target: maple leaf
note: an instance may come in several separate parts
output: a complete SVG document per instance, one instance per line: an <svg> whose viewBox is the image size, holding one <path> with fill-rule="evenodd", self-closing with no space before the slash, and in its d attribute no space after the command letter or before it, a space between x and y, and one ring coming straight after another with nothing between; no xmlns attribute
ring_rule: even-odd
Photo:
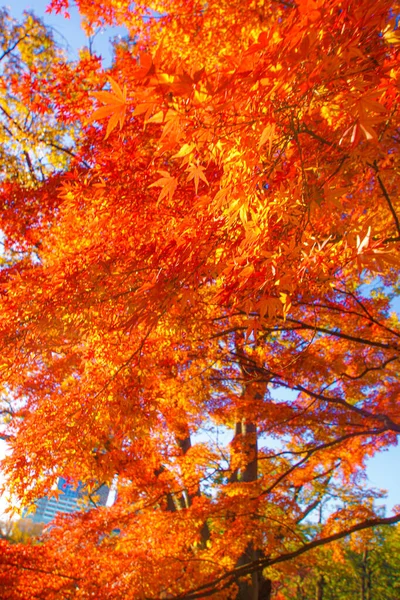
<svg viewBox="0 0 400 600"><path fill-rule="evenodd" d="M160 187L162 188L158 197L157 204L165 197L168 196L171 201L174 195L178 182L176 178L171 176L168 172L164 171L157 171L164 176L155 182L150 185L149 188L156 187Z"/></svg>
<svg viewBox="0 0 400 600"><path fill-rule="evenodd" d="M195 189L196 195L198 192L198 187L200 180L204 181L208 185L207 179L204 173L204 168L200 165L196 165L190 162L186 170L190 173L187 177L187 181L194 180Z"/></svg>
<svg viewBox="0 0 400 600"><path fill-rule="evenodd" d="M110 77L108 77L113 93L105 91L97 92L93 92L92 95L97 99L103 102L106 105L98 109L90 116L88 123L105 118L110 117L107 127L105 138L106 140L119 123L120 129L122 129L126 114L126 108L127 94L126 85L122 90L116 81Z"/></svg>
<svg viewBox="0 0 400 600"><path fill-rule="evenodd" d="M268 140L269 144L269 154L271 154L273 141L275 136L275 124L273 123L268 123L262 132L260 139L258 143L258 149L260 149Z"/></svg>
<svg viewBox="0 0 400 600"><path fill-rule="evenodd" d="M191 143L193 144L183 144L182 148L175 154L174 154L172 158L179 158L191 153L195 146L195 144Z"/></svg>
<svg viewBox="0 0 400 600"><path fill-rule="evenodd" d="M150 54L146 52L140 52L140 66L136 66L133 71L133 75L135 78L140 80L145 78L150 72L154 70L153 62L152 58Z"/></svg>

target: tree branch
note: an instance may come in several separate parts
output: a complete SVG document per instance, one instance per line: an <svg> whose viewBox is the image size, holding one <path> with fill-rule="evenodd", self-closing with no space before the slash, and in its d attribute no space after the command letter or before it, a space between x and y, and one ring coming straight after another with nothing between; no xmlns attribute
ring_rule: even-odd
<svg viewBox="0 0 400 600"><path fill-rule="evenodd" d="M383 182L379 174L377 174L377 179L384 197L385 197L391 213L395 222L397 231L400 236L400 222L389 195Z"/></svg>
<svg viewBox="0 0 400 600"><path fill-rule="evenodd" d="M199 600L213 595L218 591L230 586L240 578L274 565L292 560L316 548L344 538L355 532L382 525L391 525L400 522L400 514L397 514L392 517L384 518L376 518L368 519L346 529L328 536L315 539L294 551L286 553L280 556L264 558L244 566L232 570L214 579L213 581L198 587L187 593L169 597L173 600Z"/></svg>

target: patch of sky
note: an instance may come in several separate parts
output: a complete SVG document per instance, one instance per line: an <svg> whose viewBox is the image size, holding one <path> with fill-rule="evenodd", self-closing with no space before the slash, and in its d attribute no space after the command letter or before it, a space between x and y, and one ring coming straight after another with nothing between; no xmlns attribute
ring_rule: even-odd
<svg viewBox="0 0 400 600"><path fill-rule="evenodd" d="M68 55L72 60L76 60L79 55L79 49L83 47L89 47L94 54L99 55L103 58L103 66L107 67L111 65L113 52L113 46L112 41L115 39L123 39L127 34L127 30L123 27L115 27L99 28L91 38L88 37L81 27L81 20L78 10L75 6L71 6L69 10L70 18L66 19L62 14L46 13L46 9L50 0L12 0L12 4L8 7L12 16L18 20L21 18L24 11L30 11L43 20L46 25L52 29L55 39L66 51Z"/></svg>

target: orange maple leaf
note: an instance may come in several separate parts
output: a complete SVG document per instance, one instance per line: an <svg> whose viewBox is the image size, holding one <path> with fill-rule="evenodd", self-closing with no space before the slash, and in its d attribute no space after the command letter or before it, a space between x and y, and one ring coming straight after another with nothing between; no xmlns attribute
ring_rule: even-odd
<svg viewBox="0 0 400 600"><path fill-rule="evenodd" d="M164 176L149 186L149 188L154 187L160 187L162 188L158 197L157 204L165 197L168 196L171 201L178 183L176 178L171 176L168 172L159 170L159 173Z"/></svg>
<svg viewBox="0 0 400 600"><path fill-rule="evenodd" d="M126 114L126 104L127 94L126 85L122 91L117 82L110 77L108 77L113 93L105 91L97 92L93 92L92 95L97 99L103 102L106 105L94 111L88 121L88 123L111 116L107 126L106 134L104 139L106 140L119 123L121 130L122 128Z"/></svg>
<svg viewBox="0 0 400 600"><path fill-rule="evenodd" d="M204 173L204 167L190 163L186 169L189 173L188 178L187 176L187 181L194 180L196 195L198 192L198 187L200 179L206 183L208 186L209 184Z"/></svg>

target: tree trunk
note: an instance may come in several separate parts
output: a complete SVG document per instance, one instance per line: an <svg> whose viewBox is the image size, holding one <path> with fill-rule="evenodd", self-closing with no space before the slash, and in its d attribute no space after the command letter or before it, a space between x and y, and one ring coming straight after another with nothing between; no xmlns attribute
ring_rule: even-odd
<svg viewBox="0 0 400 600"><path fill-rule="evenodd" d="M235 469L231 477L231 482L235 482L239 481L247 483L257 481L258 469L257 427L255 423L246 420L236 423L235 432L235 438L240 437L240 446L244 454L243 460L244 466L240 469ZM238 583L239 588L236 600L270 600L272 591L272 583L269 579L265 579L261 572L256 572L245 578L241 579ZM238 568L244 566L257 560L261 557L261 552L254 549L253 545L250 541L245 551L239 559L237 563Z"/></svg>
<svg viewBox="0 0 400 600"><path fill-rule="evenodd" d="M177 443L183 455L185 455L191 447L191 440L190 431L188 425L186 424L183 431L184 435L181 436L177 436ZM194 496L200 497L201 495L200 487L198 487L196 491L192 494L187 490L184 491L180 499L180 501L182 508L189 508L192 504ZM206 521L205 521L202 526L200 534L201 536L201 543L204 548L210 537L210 533L208 525Z"/></svg>
<svg viewBox="0 0 400 600"><path fill-rule="evenodd" d="M241 418L238 414L232 446L233 453L238 450L241 454L240 459L231 470L230 483L244 482L249 483L257 481L258 473L258 458L257 425L255 421L248 418ZM267 386L266 382L258 382L258 373L252 360L246 355L243 348L244 338L239 333L235 339L236 353L244 382L242 386L242 396L250 396L256 399L263 399ZM263 577L261 572L257 572L242 578L238 582L239 591L235 600L271 600L272 584L270 580ZM242 567L259 559L263 553L259 550L255 549L251 541L237 563L237 567Z"/></svg>
<svg viewBox="0 0 400 600"><path fill-rule="evenodd" d="M264 578L261 572L257 572L250 575L246 578L241 579L238 583L239 589L235 600L271 600L272 588L272 583L270 579ZM256 552L252 549L251 544L249 544L247 551L241 556L237 564L238 567L243 566L260 558L260 553Z"/></svg>
<svg viewBox="0 0 400 600"><path fill-rule="evenodd" d="M371 600L372 596L372 592L371 571L369 567L369 560L368 549L366 548L363 552L362 558L361 569L361 579L360 600Z"/></svg>
<svg viewBox="0 0 400 600"><path fill-rule="evenodd" d="M301 578L300 582L297 583L296 590L296 600L305 600L305 597L303 587L303 578Z"/></svg>
<svg viewBox="0 0 400 600"><path fill-rule="evenodd" d="M316 600L323 600L324 592L325 580L323 575L319 575L316 586Z"/></svg>

